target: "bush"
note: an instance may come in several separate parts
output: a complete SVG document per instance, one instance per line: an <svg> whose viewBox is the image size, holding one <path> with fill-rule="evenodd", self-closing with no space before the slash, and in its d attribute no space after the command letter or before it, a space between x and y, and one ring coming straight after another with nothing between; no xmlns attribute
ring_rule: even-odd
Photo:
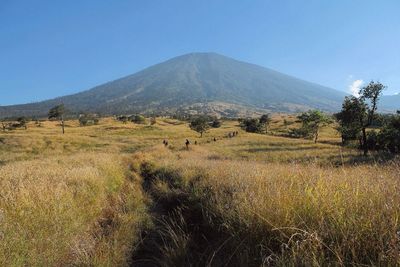
<svg viewBox="0 0 400 267"><path fill-rule="evenodd" d="M137 124L145 124L146 120L144 116L140 115L134 115L130 117L130 121Z"/></svg>
<svg viewBox="0 0 400 267"><path fill-rule="evenodd" d="M371 131L367 133L367 145L368 149L372 150L376 150L378 147L378 133L375 131Z"/></svg>
<svg viewBox="0 0 400 267"><path fill-rule="evenodd" d="M389 151L393 153L400 153L400 114L392 116L385 124L385 125L381 130L378 137L379 147L380 149L384 149Z"/></svg>
<svg viewBox="0 0 400 267"><path fill-rule="evenodd" d="M119 115L121 116L117 116L116 119L119 121L123 122L124 124L128 122L129 119L128 116L124 115Z"/></svg>
<svg viewBox="0 0 400 267"><path fill-rule="evenodd" d="M251 118L246 118L248 119L243 119L240 124L241 128L245 130L246 132L257 133L263 133L265 130L265 125L262 123L260 123L259 119Z"/></svg>
<svg viewBox="0 0 400 267"><path fill-rule="evenodd" d="M99 121L99 119L97 115L95 114L82 114L79 116L79 120L80 126L84 126L97 125Z"/></svg>
<svg viewBox="0 0 400 267"><path fill-rule="evenodd" d="M213 128L217 128L221 127L222 123L220 120L214 119L216 120L213 120L210 124L211 127Z"/></svg>
<svg viewBox="0 0 400 267"><path fill-rule="evenodd" d="M300 127L302 128L294 128L289 130L289 135L290 137L301 138L311 138L310 131L310 130L304 127Z"/></svg>

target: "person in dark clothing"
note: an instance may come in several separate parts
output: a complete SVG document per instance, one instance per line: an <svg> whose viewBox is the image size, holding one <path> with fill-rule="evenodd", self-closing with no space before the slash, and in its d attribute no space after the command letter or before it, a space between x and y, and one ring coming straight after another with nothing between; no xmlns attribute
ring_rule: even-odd
<svg viewBox="0 0 400 267"><path fill-rule="evenodd" d="M213 141L216 142L217 141L215 137L214 137Z"/></svg>
<svg viewBox="0 0 400 267"><path fill-rule="evenodd" d="M190 142L187 138L185 144L186 145L186 149L189 149Z"/></svg>

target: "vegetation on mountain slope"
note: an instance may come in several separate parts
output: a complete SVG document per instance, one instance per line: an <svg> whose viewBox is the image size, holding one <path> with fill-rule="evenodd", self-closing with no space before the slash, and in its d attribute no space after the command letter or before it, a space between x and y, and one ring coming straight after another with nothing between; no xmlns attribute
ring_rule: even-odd
<svg viewBox="0 0 400 267"><path fill-rule="evenodd" d="M302 80L265 68L256 65L238 61L215 53L193 53L174 58L162 63L150 67L137 73L104 84L80 93L51 100L36 103L6 107L0 107L0 117L15 116L36 116L45 115L50 108L61 103L74 112L96 112L104 114L117 114L141 112L161 114L167 112L171 114L182 108L201 103L205 104L220 102L248 108L278 111L295 111L315 108L332 111L338 109L345 93ZM220 112L228 112L224 110Z"/></svg>

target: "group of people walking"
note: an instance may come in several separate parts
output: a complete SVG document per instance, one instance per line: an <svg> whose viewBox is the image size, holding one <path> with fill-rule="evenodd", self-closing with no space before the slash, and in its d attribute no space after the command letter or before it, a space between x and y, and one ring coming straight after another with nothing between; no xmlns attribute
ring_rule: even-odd
<svg viewBox="0 0 400 267"><path fill-rule="evenodd" d="M228 138L230 138L234 137L238 135L238 131L232 131L234 132L229 132L228 134ZM189 146L190 148L191 143L188 138L187 140L186 138L185 145L186 149L189 150ZM168 147L169 144L167 139L164 139L163 141L163 145L166 147ZM217 140L217 138L215 137L213 137L212 141L216 142ZM194 143L194 145L197 145L197 140L195 140ZM211 141L207 141L208 144Z"/></svg>
<svg viewBox="0 0 400 267"><path fill-rule="evenodd" d="M234 132L229 132L228 135L229 139L230 138L234 137L238 135L238 131L232 131Z"/></svg>

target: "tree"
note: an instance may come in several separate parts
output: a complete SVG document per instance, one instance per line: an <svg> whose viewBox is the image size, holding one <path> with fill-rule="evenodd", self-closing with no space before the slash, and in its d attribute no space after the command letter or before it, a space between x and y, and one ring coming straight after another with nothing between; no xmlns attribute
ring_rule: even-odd
<svg viewBox="0 0 400 267"><path fill-rule="evenodd" d="M263 133L265 130L265 125L261 123L260 124L260 119L252 118L249 118L241 120L240 124L241 128L245 130L246 132L259 133Z"/></svg>
<svg viewBox="0 0 400 267"><path fill-rule="evenodd" d="M210 127L209 122L209 118L206 116L199 116L191 121L189 125L190 129L191 129L199 133L200 133L200 137L202 137L204 132L206 132Z"/></svg>
<svg viewBox="0 0 400 267"><path fill-rule="evenodd" d="M300 121L302 124L301 130L304 135L313 138L315 143L317 143L319 135L319 132L321 128L333 122L332 121L327 115L318 110L313 110L311 111L305 112L300 115L297 117Z"/></svg>
<svg viewBox="0 0 400 267"><path fill-rule="evenodd" d="M336 129L341 133L342 140L343 145L344 144L351 140L359 139L363 124L366 110L365 103L356 97L352 96L353 97L346 97L342 105L342 108L340 112L335 114L334 115L340 126Z"/></svg>
<svg viewBox="0 0 400 267"><path fill-rule="evenodd" d="M65 133L64 126L64 120L65 108L64 104L61 104L54 107L49 110L48 117L51 121L53 119L60 120L61 122L62 131L63 135Z"/></svg>
<svg viewBox="0 0 400 267"><path fill-rule="evenodd" d="M386 87L382 84L378 82L371 81L368 85L360 89L359 93L360 95L360 100L365 104L366 116L361 116L363 117L362 132L362 144L364 155L368 155L367 135L366 130L372 123L375 117L375 113L377 109L377 105L379 98Z"/></svg>
<svg viewBox="0 0 400 267"><path fill-rule="evenodd" d="M19 127L20 127L22 128L23 126L26 131L27 127L27 119L24 117L19 117L17 120L19 124L18 128Z"/></svg>
<svg viewBox="0 0 400 267"><path fill-rule="evenodd" d="M268 132L268 128L272 120L270 116L270 114L265 114L260 117L259 122L264 125L265 131L266 134Z"/></svg>
<svg viewBox="0 0 400 267"><path fill-rule="evenodd" d="M370 147L375 147L375 145L371 146L371 144L377 141L377 133L371 133L368 137L367 128L371 127L374 121L376 125L382 124L382 122L378 121L376 112L377 110L379 98L386 87L382 83L371 81L368 85L360 89L359 93L360 97L346 97L343 103L341 112L334 114L340 125L338 129L342 136L342 142L359 137L360 142L360 146L363 150L366 156ZM381 116L380 120L384 120L384 116Z"/></svg>
<svg viewBox="0 0 400 267"><path fill-rule="evenodd" d="M390 117L385 123L378 135L378 143L380 148L383 149L387 150L393 153L400 153L400 113L398 110L397 114L390 116Z"/></svg>

